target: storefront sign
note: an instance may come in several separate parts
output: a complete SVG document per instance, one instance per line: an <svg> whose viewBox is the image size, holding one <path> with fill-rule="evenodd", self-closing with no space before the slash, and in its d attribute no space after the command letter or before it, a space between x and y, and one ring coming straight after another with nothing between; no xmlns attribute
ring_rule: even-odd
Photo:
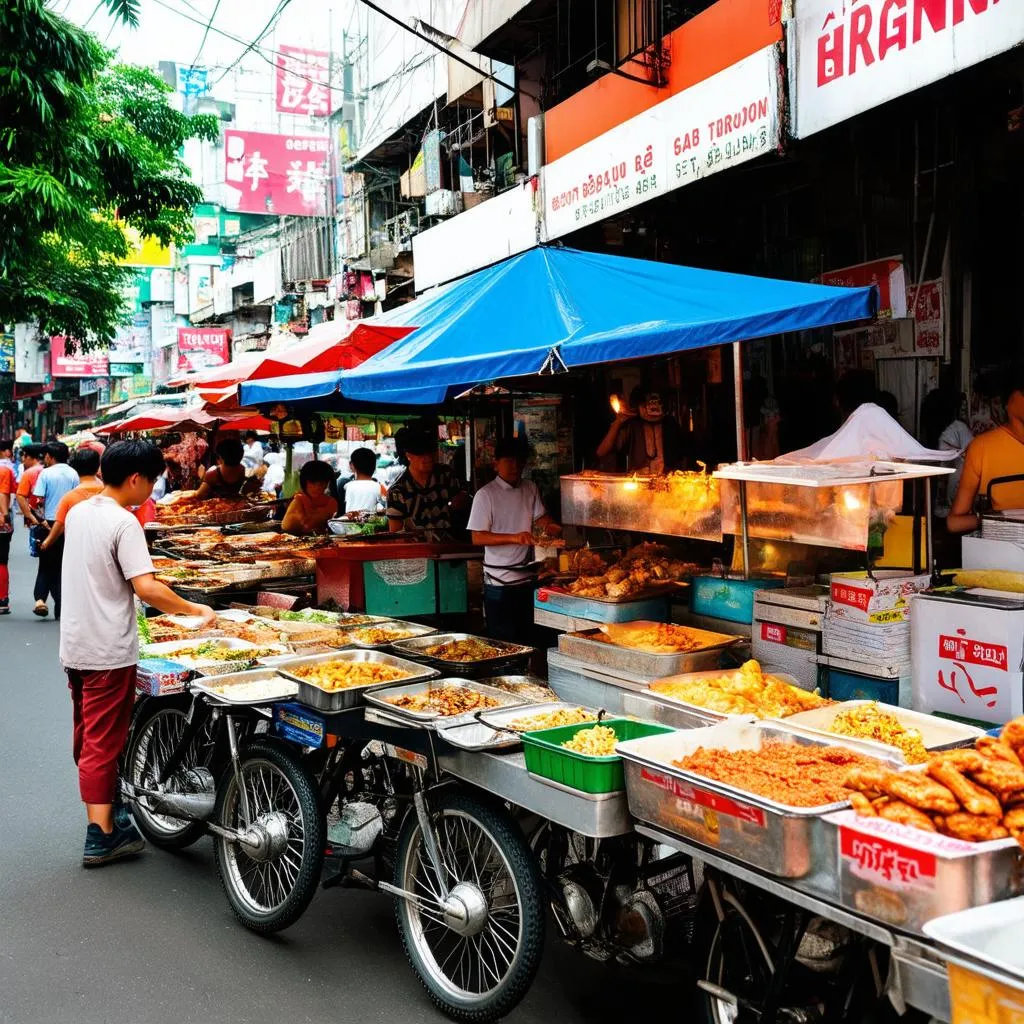
<svg viewBox="0 0 1024 1024"><path fill-rule="evenodd" d="M878 319L901 318L907 316L906 283L902 259L894 257L872 261L827 272L821 275L820 283L837 287L856 287L877 286L879 294L879 306L877 314Z"/></svg>
<svg viewBox="0 0 1024 1024"><path fill-rule="evenodd" d="M229 351L231 332L229 328L209 328L179 327L178 332L178 370L194 370L225 365L229 360Z"/></svg>
<svg viewBox="0 0 1024 1024"><path fill-rule="evenodd" d="M945 355L943 283L942 278L922 283L920 286L911 286L907 288L907 300L908 316L915 321L915 338L914 347L916 355L940 357Z"/></svg>
<svg viewBox="0 0 1024 1024"><path fill-rule="evenodd" d="M277 66L276 72L275 105L278 112L301 115L327 117L331 114L330 67L330 57L327 51L310 50L281 44L276 60Z"/></svg>
<svg viewBox="0 0 1024 1024"><path fill-rule="evenodd" d="M78 350L73 356L66 353L65 337L61 336L52 336L50 344L51 372L53 377L63 377L86 378L107 376L109 372L109 361L106 353L85 354Z"/></svg>
<svg viewBox="0 0 1024 1024"><path fill-rule="evenodd" d="M543 239L550 241L724 169L773 152L780 142L779 95L779 61L776 46L770 46L651 108L544 167L541 173L543 204Z"/></svg>
<svg viewBox="0 0 1024 1024"><path fill-rule="evenodd" d="M790 94L794 99L792 131L795 138L803 138L1007 50L1024 41L1024 3L1006 0L798 0L795 20L789 22Z"/></svg>
<svg viewBox="0 0 1024 1024"><path fill-rule="evenodd" d="M325 216L328 181L329 138L325 136L286 135L228 130L224 132L226 165L225 170L227 206L234 211L263 214Z"/></svg>
<svg viewBox="0 0 1024 1024"><path fill-rule="evenodd" d="M0 373L13 373L15 365L15 338L14 334L4 333L0 335Z"/></svg>

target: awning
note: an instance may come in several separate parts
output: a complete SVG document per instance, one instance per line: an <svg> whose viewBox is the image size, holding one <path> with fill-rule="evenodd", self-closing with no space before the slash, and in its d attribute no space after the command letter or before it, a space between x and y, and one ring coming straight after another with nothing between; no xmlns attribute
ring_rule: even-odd
<svg viewBox="0 0 1024 1024"><path fill-rule="evenodd" d="M387 404L434 404L482 382L600 363L639 359L873 317L878 297L874 287L850 289L746 276L554 247L538 247L471 275L376 318L374 323L416 325L415 331L342 376L341 393L350 399Z"/></svg>
<svg viewBox="0 0 1024 1024"><path fill-rule="evenodd" d="M151 409L118 422L111 423L96 429L95 433L107 436L124 433L157 432L169 431L188 432L225 428L241 432L251 430L263 433L269 433L272 425L269 420L253 412L238 412L212 413L199 409Z"/></svg>

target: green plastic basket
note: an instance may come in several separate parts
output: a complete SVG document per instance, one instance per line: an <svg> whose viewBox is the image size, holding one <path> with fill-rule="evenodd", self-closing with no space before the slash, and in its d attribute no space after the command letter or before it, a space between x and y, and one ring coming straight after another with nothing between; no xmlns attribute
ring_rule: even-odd
<svg viewBox="0 0 1024 1024"><path fill-rule="evenodd" d="M617 755L598 757L585 755L562 747L561 743L570 740L579 730L591 727L585 724L575 724L523 733L521 737L527 770L533 774L581 791L594 794L616 792L624 789L624 776L621 757ZM619 742L676 731L672 728L648 722L622 718L603 719L600 724L614 730Z"/></svg>

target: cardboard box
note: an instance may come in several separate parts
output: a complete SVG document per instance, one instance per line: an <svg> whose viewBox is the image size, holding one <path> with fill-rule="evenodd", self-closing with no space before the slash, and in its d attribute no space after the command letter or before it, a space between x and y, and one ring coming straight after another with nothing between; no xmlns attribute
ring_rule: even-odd
<svg viewBox="0 0 1024 1024"><path fill-rule="evenodd" d="M938 712L985 723L1002 724L1024 712L1024 601L995 600L939 595L921 595L914 599L914 613L911 621L912 643L913 709L930 713Z"/></svg>
<svg viewBox="0 0 1024 1024"><path fill-rule="evenodd" d="M876 625L885 625L909 620L910 613L910 598L929 587L931 579L928 573L916 575L900 570L884 570L873 573L873 579L865 572L831 574L829 614L837 619Z"/></svg>

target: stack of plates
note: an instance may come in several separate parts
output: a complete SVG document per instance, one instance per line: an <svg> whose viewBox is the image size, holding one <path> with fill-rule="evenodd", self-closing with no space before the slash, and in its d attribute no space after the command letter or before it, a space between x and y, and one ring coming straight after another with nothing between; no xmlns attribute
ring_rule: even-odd
<svg viewBox="0 0 1024 1024"><path fill-rule="evenodd" d="M994 513L989 513L982 516L982 535L983 539L1024 543L1024 509L1015 509Z"/></svg>

